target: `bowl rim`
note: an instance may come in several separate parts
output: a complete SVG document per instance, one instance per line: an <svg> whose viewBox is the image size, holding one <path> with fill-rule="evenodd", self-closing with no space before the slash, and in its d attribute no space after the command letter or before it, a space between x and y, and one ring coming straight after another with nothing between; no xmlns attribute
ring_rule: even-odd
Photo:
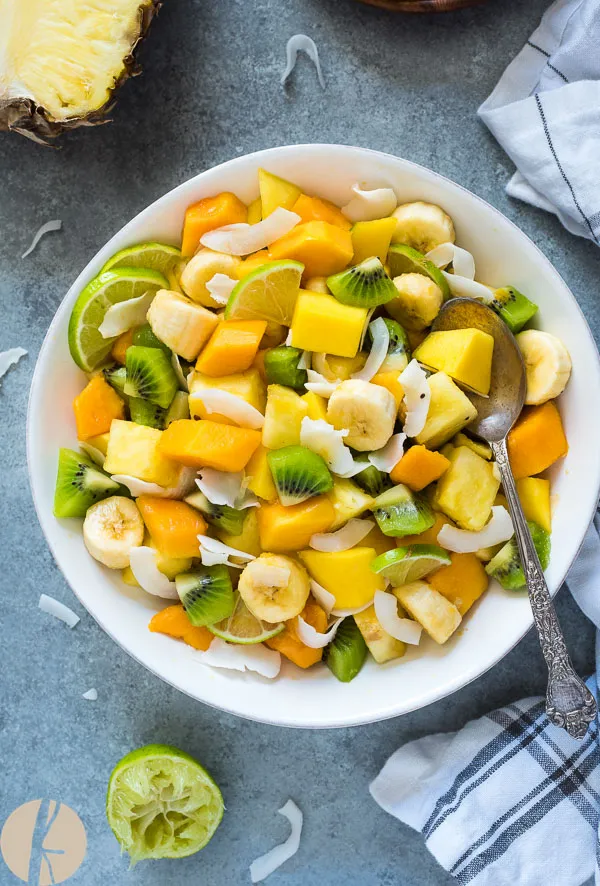
<svg viewBox="0 0 600 886"><path fill-rule="evenodd" d="M528 612L527 624L516 640L482 668L465 679L458 677L438 690L429 691L425 701L402 706L400 710L390 709L376 717L369 715L339 718L332 722L312 722L300 723L262 715L251 715L239 711L225 702L217 704L202 699L178 685L124 645L95 613L91 612L74 584L64 572L54 542L46 528L45 522L48 516L42 509L39 496L34 483L34 459L31 429L33 404L42 385L41 365L51 344L65 300L87 275L89 268L117 237L121 237L131 227L152 214L163 200L185 190L209 172L219 171L251 159L258 160L266 155L292 153L300 149L330 149L370 154L386 160L399 161L408 169L413 168L460 191L471 200L477 201L507 224L535 250L538 258L561 286L579 315L595 356L596 377L600 381L600 354L582 309L566 282L552 263L531 238L497 208L457 182L423 165L389 153L359 146L327 143L302 143L268 148L241 155L205 169L167 191L139 212L111 236L90 259L67 290L56 310L38 352L29 393L26 420L26 453L29 483L36 514L46 542L63 577L81 604L108 636L133 659L164 682L191 698L213 708L251 721L291 728L343 728L379 722L413 712L448 697L488 672L513 650L534 625L533 614ZM600 459L596 471L594 502L586 519L586 531L593 519L600 501ZM573 556L560 577L552 596L558 593L585 540L585 531Z"/></svg>

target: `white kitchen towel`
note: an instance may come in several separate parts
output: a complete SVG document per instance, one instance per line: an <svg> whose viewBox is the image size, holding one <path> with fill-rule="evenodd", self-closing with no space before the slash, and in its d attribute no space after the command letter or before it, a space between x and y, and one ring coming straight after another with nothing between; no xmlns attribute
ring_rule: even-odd
<svg viewBox="0 0 600 886"><path fill-rule="evenodd" d="M507 186L507 194L556 214L567 229L600 245L600 0L557 0L546 12L539 27L505 72L491 95L479 108L479 115L514 162L518 170Z"/></svg>
<svg viewBox="0 0 600 886"><path fill-rule="evenodd" d="M548 721L542 697L520 701L473 721L458 732L428 736L403 746L390 758L370 787L371 795L382 808L423 835L428 849L461 886L579 886L595 876L596 886L600 886L600 845L598 831L600 819L600 750L597 721L592 724L584 740L577 741ZM568 585L582 611L600 627L600 521L595 517L577 561L568 575ZM587 683L598 698L595 676ZM596 644L597 670L600 643Z"/></svg>

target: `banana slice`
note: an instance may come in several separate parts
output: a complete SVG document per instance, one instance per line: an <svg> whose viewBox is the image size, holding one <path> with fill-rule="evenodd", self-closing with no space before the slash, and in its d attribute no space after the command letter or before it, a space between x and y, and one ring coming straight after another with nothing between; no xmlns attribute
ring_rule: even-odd
<svg viewBox="0 0 600 886"><path fill-rule="evenodd" d="M392 238L392 242L406 244L424 254L443 243L455 241L455 232L452 220L438 205L422 202L415 202L401 205L394 211L393 215L397 220L397 226Z"/></svg>
<svg viewBox="0 0 600 886"><path fill-rule="evenodd" d="M215 274L223 274L236 279L238 269L242 263L239 257L217 252L207 248L203 248L190 259L183 271L180 278L180 283L184 293L195 302L208 307L219 307L218 302L214 300L206 285L212 279Z"/></svg>
<svg viewBox="0 0 600 886"><path fill-rule="evenodd" d="M342 382L334 391L328 402L327 419L337 430L348 429L348 435L344 438L347 445L359 451L370 451L382 448L392 435L397 411L394 396L386 388L361 380L348 380Z"/></svg>
<svg viewBox="0 0 600 886"><path fill-rule="evenodd" d="M147 315L147 319L155 335L175 353L189 361L195 360L203 346L211 335L219 321L215 313L170 290L159 290L151 304Z"/></svg>
<svg viewBox="0 0 600 886"><path fill-rule="evenodd" d="M572 365L570 356L562 341L549 333L531 329L520 333L516 336L516 340L523 356L526 368L527 390L525 403L529 405L537 405L542 404L560 395L564 389L570 377Z"/></svg>
<svg viewBox="0 0 600 886"><path fill-rule="evenodd" d="M83 539L89 553L97 560L110 568L123 569L130 566L130 552L132 548L142 546L144 537L144 522L134 501L122 496L112 496L91 506L87 511L83 526Z"/></svg>
<svg viewBox="0 0 600 886"><path fill-rule="evenodd" d="M418 331L429 327L438 314L443 302L443 293L439 286L427 276L416 273L407 273L394 278L393 282L398 292L398 296L387 302L385 308L390 315L409 330Z"/></svg>
<svg viewBox="0 0 600 886"><path fill-rule="evenodd" d="M238 586L239 593L249 610L258 618L269 623L277 623L291 619L300 614L304 608L310 592L309 576L303 567L289 557L270 554L261 554L261 556L250 562L241 573Z"/></svg>

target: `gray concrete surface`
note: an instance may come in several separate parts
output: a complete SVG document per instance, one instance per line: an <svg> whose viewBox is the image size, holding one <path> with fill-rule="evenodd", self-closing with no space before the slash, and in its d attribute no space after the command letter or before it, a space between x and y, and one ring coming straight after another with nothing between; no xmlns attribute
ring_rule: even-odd
<svg viewBox="0 0 600 886"><path fill-rule="evenodd" d="M449 699L398 720L335 732L298 732L248 723L199 705L157 680L112 643L76 601L52 560L32 509L25 462L25 417L28 387L38 349L54 312L71 282L100 246L133 215L165 191L206 167L251 150L287 143L321 141L359 144L405 156L447 175L493 203L530 234L570 283L596 334L600 334L597 292L600 257L596 247L565 232L554 218L507 199L503 190L512 166L475 117L476 108L533 29L547 0L493 0L485 6L438 18L395 16L346 0L167 0L143 52L145 75L125 87L111 125L68 135L57 150L45 149L16 136L0 135L0 350L21 344L30 354L3 382L0 392L2 586L0 708L0 823L20 804L39 797L59 798L79 812L89 833L88 858L70 882L84 886L248 884L248 863L286 835L286 824L275 811L291 795L305 811L305 834L299 854L268 881L275 886L441 886L451 881L424 849L421 838L377 809L366 788L386 757L401 743L433 731L450 730L502 703L543 690L545 675L535 637L529 635L498 667ZM112 765L128 750L152 740L175 743L202 759L223 788L228 813L208 849L187 861L143 864L130 873L104 818L104 792ZM287 96L278 87L287 37L300 30L313 36L321 51L327 91L319 91L311 65L303 58ZM588 673L593 667L593 631L563 590L556 603L578 669ZM39 592L50 593L74 608L83 619L73 632L36 610ZM47 237L30 259L18 259L41 222L62 217L65 231ZM0 861L0 885L11 886L19 882ZM80 698L91 685L100 691L96 704Z"/></svg>

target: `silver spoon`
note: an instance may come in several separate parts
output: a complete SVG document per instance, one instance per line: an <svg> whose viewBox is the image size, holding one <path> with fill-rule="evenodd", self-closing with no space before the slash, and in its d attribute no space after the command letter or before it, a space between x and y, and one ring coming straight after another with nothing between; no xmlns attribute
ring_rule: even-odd
<svg viewBox="0 0 600 886"><path fill-rule="evenodd" d="M432 327L434 331L468 328L476 328L491 334L495 340L489 398L469 392L469 396L478 412L478 416L468 429L490 444L500 472L515 531L517 543L526 578L527 588L542 651L549 673L546 701L546 714L554 724L565 729L573 738L582 739L597 712L596 702L591 692L573 668L534 544L520 503L508 457L507 435L519 416L524 405L526 390L526 377L524 363L515 339L505 323L490 307L468 298L456 298L448 301L442 308Z"/></svg>

